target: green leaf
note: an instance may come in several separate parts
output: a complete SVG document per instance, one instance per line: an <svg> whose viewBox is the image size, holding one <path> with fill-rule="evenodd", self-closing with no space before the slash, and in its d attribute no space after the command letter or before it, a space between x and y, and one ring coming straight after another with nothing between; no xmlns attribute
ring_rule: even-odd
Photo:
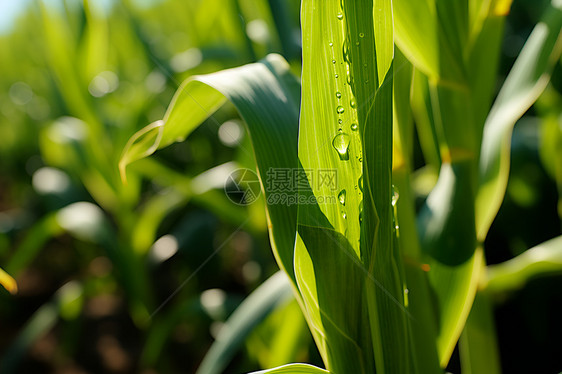
<svg viewBox="0 0 562 374"><path fill-rule="evenodd" d="M394 0L393 5L395 17L395 35L396 43L416 68L420 69L427 75L435 78L439 76L439 64L437 30L437 25L435 15L435 7L434 0L422 0L418 1L398 0Z"/></svg>
<svg viewBox="0 0 562 374"><path fill-rule="evenodd" d="M462 374L497 374L501 373L498 345L495 329L494 318L490 299L487 293L478 292L476 296L469 316L459 342L459 349L461 361Z"/></svg>
<svg viewBox="0 0 562 374"><path fill-rule="evenodd" d="M562 51L562 4L558 1L553 1L546 11L541 22L533 30L507 78L486 120L480 159L480 183L477 197L476 208L477 230L479 240L484 240L503 200L508 180L510 163L510 143L513 127L517 120L525 113L541 94L549 81L552 70Z"/></svg>
<svg viewBox="0 0 562 374"><path fill-rule="evenodd" d="M359 260L359 248L360 230L359 219L361 198L358 186L362 172L359 160L362 148L359 130L353 131L350 126L358 124L356 112L351 103L355 98L349 84L353 78L348 67L356 40L374 50L374 29L372 25L372 13L366 14L371 20L371 27L362 31L364 35L363 40L359 40L359 33L348 35L346 28L348 14L341 7L339 1L327 1L307 0L302 3L301 14L303 37L303 61L301 118L299 132L299 157L304 171L310 171L312 175L307 176L309 187L298 192L307 203L299 205L298 222L298 234L295 252L295 269L297 281L310 327L325 364L333 372L351 372L362 373L374 364L369 344L362 345L360 341L370 337L367 330L361 338L359 326L369 326L367 315L360 316L363 309L363 276L364 266ZM336 183L321 183L321 170L328 171L337 178ZM372 84L376 84L376 70L371 66ZM337 133L340 126L343 132Z"/></svg>
<svg viewBox="0 0 562 374"><path fill-rule="evenodd" d="M421 148L426 162L437 171L440 167L442 162L441 158L439 142L437 136L435 121L433 115L432 103L430 97L429 85L428 78L418 70L415 70L412 85L411 99L410 100L413 115L415 119L417 129Z"/></svg>
<svg viewBox="0 0 562 374"><path fill-rule="evenodd" d="M476 293L479 279L483 265L483 248L477 248L470 259L457 266L449 266L436 261L429 260L428 275L434 292L432 296L438 308L439 323L437 345L441 366L445 367L449 361L470 311L474 297Z"/></svg>
<svg viewBox="0 0 562 374"><path fill-rule="evenodd" d="M254 372L250 374L275 374L280 373L280 374L284 373L289 374L325 374L330 372L310 365L304 364L291 364L272 369Z"/></svg>
<svg viewBox="0 0 562 374"><path fill-rule="evenodd" d="M292 290L290 282L284 273L278 272L257 288L236 310L229 318L222 329L197 370L196 374L217 374L222 373L234 355L254 328L260 323L273 311L278 307L282 305L292 298Z"/></svg>
<svg viewBox="0 0 562 374"><path fill-rule="evenodd" d="M467 65L469 80L469 85L472 93L471 98L473 105L473 116L477 134L481 135L485 120L489 112L493 97L496 92L498 65L503 36L504 25L506 17L494 14L488 15L481 10L480 15L482 19L473 21L471 35L468 46L466 50L469 55ZM482 5L485 6L487 2L484 1ZM472 1L469 3L477 3Z"/></svg>
<svg viewBox="0 0 562 374"><path fill-rule="evenodd" d="M300 200L306 202L299 206L295 266L297 281L311 329L327 368L334 373L369 373L376 367L377 372L409 372L412 363L408 340L410 316L404 305L403 296L404 291L401 258L394 243L394 226L392 212L392 83L393 75L392 10L390 1L327 1L309 0L302 3L303 53L302 101L299 135L299 158L308 183L300 188ZM319 175L313 172L332 170L337 176L337 184L318 183ZM364 326L370 326L370 331L365 332Z"/></svg>
<svg viewBox="0 0 562 374"><path fill-rule="evenodd" d="M474 208L471 197L473 195L471 182L467 176L471 171L469 163L452 164L444 163L441 168L438 182L428 198L418 218L422 248L434 258L444 264L452 266L459 265L468 260L472 255L476 246L474 219Z"/></svg>
<svg viewBox="0 0 562 374"><path fill-rule="evenodd" d="M435 6L435 29L437 33L438 75L428 71L419 61L421 57L416 55L411 60L417 68L426 74L416 73L414 80L412 103L422 147L429 164L440 169L438 182L428 197L418 217L417 224L429 277L432 286L439 319L437 344L442 368L447 364L469 313L483 263L482 249L477 247L475 201L478 171L478 158L485 116L492 96L505 10L509 8L509 1L496 2L469 1L453 2L437 0L428 2L430 7ZM432 50L415 51L415 46L404 45L409 51L408 57L414 53L431 54ZM425 21L412 18L412 29L419 29ZM432 40L434 34L430 34L427 43Z"/></svg>
<svg viewBox="0 0 562 374"><path fill-rule="evenodd" d="M469 30L468 26L469 20L469 1L427 0L414 1L402 0L395 0L393 4L395 15L395 25L396 43L412 63L435 83L439 82L447 84L462 85L467 81L467 73L465 68L463 48L468 44Z"/></svg>
<svg viewBox="0 0 562 374"><path fill-rule="evenodd" d="M25 237L6 265L6 270L16 276L34 260L41 250L47 241L57 236L64 231L57 222L56 213L46 214L40 221L36 223L30 228Z"/></svg>
<svg viewBox="0 0 562 374"><path fill-rule="evenodd" d="M170 194L175 195L176 192L182 195L185 201L191 201L202 206L206 209L221 216L221 218L236 226L241 226L245 221L249 224L248 228L250 232L255 231L261 231L262 223L260 223L259 229L252 225L253 221L248 222L245 216L246 211L244 207L231 204L221 187L221 191L211 189L207 191L194 191L192 183L194 179L163 165L154 159L146 158L132 164L131 169L136 173L153 181L161 187L170 188L175 192ZM133 235L132 242L134 248L138 250L144 246L151 245L154 240L150 240L152 229L141 229L147 222L143 220L154 221L154 217L150 217L151 212L147 211L147 206L139 216ZM205 185L205 190L210 186ZM173 201L168 201L168 203L173 203ZM134 235L138 233L140 237Z"/></svg>
<svg viewBox="0 0 562 374"><path fill-rule="evenodd" d="M421 261L421 250L416 229L416 221L412 187L410 181L413 162L413 153L414 131L412 113L410 106L410 98L413 76L413 66L408 62L399 49L396 49L395 62L397 67L394 71L394 137L393 170L392 176L395 189L395 214L398 242L404 259L405 277L407 290L405 303L416 322L411 324L412 337L411 341L415 367L419 373L441 373L436 345L437 335L436 307L432 302L428 302L431 298L427 272L423 271Z"/></svg>
<svg viewBox="0 0 562 374"><path fill-rule="evenodd" d="M290 73L288 64L278 55L270 55L260 62L203 76L195 76L185 81L178 90L163 119L142 129L129 140L120 162L122 176L128 164L174 142L183 140L207 118L213 114L227 99L231 101L240 113L248 128L256 158L258 173L263 187L266 174L270 169L294 169L298 166L297 151L298 120L300 95L298 82ZM293 270L293 251L296 226L297 207L293 204L273 204L268 206L268 214L271 243L278 263L295 282ZM264 193L267 202L270 192L266 189Z"/></svg>
<svg viewBox="0 0 562 374"><path fill-rule="evenodd" d="M531 248L514 258L496 265L488 265L485 279L482 280L482 287L490 292L496 293L512 291L519 289L525 285L529 280L539 276L543 276L551 274L559 274L562 270L562 235Z"/></svg>
<svg viewBox="0 0 562 374"><path fill-rule="evenodd" d="M294 362L298 362L300 358L305 357L308 353L312 338L299 304L295 298L283 306L279 308L257 327L250 337L246 340L246 347L250 356L256 358L262 368L267 368L281 366Z"/></svg>
<svg viewBox="0 0 562 374"><path fill-rule="evenodd" d="M102 5L94 1L85 0L84 3L84 9L86 24L84 40L81 44L82 75L85 77L86 81L90 81L98 74L103 71L107 70L107 62L109 46L108 40L109 34L108 22Z"/></svg>

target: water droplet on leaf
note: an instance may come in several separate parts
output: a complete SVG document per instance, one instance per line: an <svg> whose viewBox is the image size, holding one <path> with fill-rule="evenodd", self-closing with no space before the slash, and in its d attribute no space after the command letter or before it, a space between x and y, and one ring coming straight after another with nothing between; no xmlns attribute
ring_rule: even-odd
<svg viewBox="0 0 562 374"><path fill-rule="evenodd" d="M337 107L337 113L340 114L344 113L345 110L344 107L340 105L340 106Z"/></svg>
<svg viewBox="0 0 562 374"><path fill-rule="evenodd" d="M399 198L399 193L397 187L396 188L393 184L392 187L392 206L394 206L396 205Z"/></svg>
<svg viewBox="0 0 562 374"><path fill-rule="evenodd" d="M363 217L363 201L361 201L359 207L359 222L362 223Z"/></svg>
<svg viewBox="0 0 562 374"><path fill-rule="evenodd" d="M346 191L344 188L338 195L338 199L340 203L340 204L345 205L346 197Z"/></svg>
<svg viewBox="0 0 562 374"><path fill-rule="evenodd" d="M340 160L348 160L349 158L348 150L350 141L350 136L346 133L342 132L337 135L333 138L332 144L334 148L337 152L340 158Z"/></svg>

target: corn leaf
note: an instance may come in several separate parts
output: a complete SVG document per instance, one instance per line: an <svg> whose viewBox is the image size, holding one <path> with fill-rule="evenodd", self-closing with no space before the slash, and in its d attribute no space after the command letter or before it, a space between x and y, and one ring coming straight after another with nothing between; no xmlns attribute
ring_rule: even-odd
<svg viewBox="0 0 562 374"><path fill-rule="evenodd" d="M417 129L421 148L425 159L426 163L438 171L442 163L440 151L439 142L437 134L430 95L428 79L421 71L415 69L412 84L412 88L410 102Z"/></svg>
<svg viewBox="0 0 562 374"><path fill-rule="evenodd" d="M60 234L63 230L57 222L55 213L47 215L30 229L26 236L12 256L6 266L6 270L10 273L16 276L27 266L30 264L40 251L47 241Z"/></svg>
<svg viewBox="0 0 562 374"><path fill-rule="evenodd" d="M193 179L166 166L150 158L145 158L131 165L131 169L136 173L145 177L149 178L159 185L166 188L170 188L183 196L184 199L199 204L207 209L221 215L221 217L237 227L248 221L244 215L245 211L244 207L232 205L223 192L212 189L202 193L194 193L193 183ZM145 233L140 231L144 229L135 229L133 235L138 233L140 236L133 236L132 240L133 248L138 250L144 246L150 246L153 242L150 238L152 230L147 228ZM146 223L144 219L152 221L155 219L147 217L152 213L150 213L147 206L143 210L138 217L137 226L143 227ZM254 228L249 221L249 228L251 232Z"/></svg>
<svg viewBox="0 0 562 374"><path fill-rule="evenodd" d="M196 76L186 80L178 90L162 121L156 122L139 131L131 138L124 151L120 163L120 169L123 176L128 164L151 154L158 149L184 139L228 99L234 104L245 121L250 134L258 168L258 173L263 187L266 174L270 169L292 169L297 167L297 139L300 92L298 81L290 74L288 65L280 55L270 55L260 62L203 76ZM296 205L286 204L273 204L268 207L268 214L271 243L278 262L294 281L293 268L293 254L297 209ZM265 190L266 199L270 196Z"/></svg>
<svg viewBox="0 0 562 374"><path fill-rule="evenodd" d="M412 350L414 354L415 366L420 373L435 373L440 372L436 343L437 339L436 307L432 302L428 302L431 298L427 272L423 270L421 249L416 230L416 221L412 187L410 181L413 162L413 151L414 133L412 113L410 106L411 87L414 76L414 69L399 49L395 49L395 62L397 67L394 71L394 98L393 102L394 136L393 169L392 177L396 192L395 209L398 243L404 259L407 301L408 308L416 322L411 324L412 334Z"/></svg>
<svg viewBox="0 0 562 374"><path fill-rule="evenodd" d="M282 272L278 272L257 288L236 310L229 318L222 329L197 370L196 374L218 374L222 373L238 349L252 330L260 323L274 310L285 303L292 298L292 292L291 285L286 275Z"/></svg>
<svg viewBox="0 0 562 374"><path fill-rule="evenodd" d="M294 299L282 307L277 309L266 321L259 326L254 336L249 339L246 345L249 351L257 350L256 354L262 368L271 368L280 366L295 362L304 355L306 355L312 341L310 333L301 309L297 301Z"/></svg>
<svg viewBox="0 0 562 374"><path fill-rule="evenodd" d="M488 266L485 278L482 281L482 287L490 292L497 293L513 291L522 288L529 280L542 275L557 274L562 270L562 235L531 248L514 258L496 265L492 265Z"/></svg>
<svg viewBox="0 0 562 374"><path fill-rule="evenodd" d="M503 200L509 174L510 152L510 141L513 127L516 121L524 114L540 95L548 83L552 70L562 51L562 4L558 1L553 1L546 11L541 22L534 29L515 63L504 84L485 123L484 134L480 159L480 184L477 199L477 216L478 236L480 240L484 239Z"/></svg>
<svg viewBox="0 0 562 374"><path fill-rule="evenodd" d="M395 0L393 4L395 16L395 23L396 43L413 64L427 75L436 78L439 76L439 64L437 30L437 22L435 16L436 10L434 0L409 1L407 0Z"/></svg>
<svg viewBox="0 0 562 374"><path fill-rule="evenodd" d="M442 367L447 365L470 310L483 264L482 249L478 247L476 232L475 202L478 170L478 158L484 122L491 100L503 25L503 17L511 2L464 1L455 3L449 1L427 0L433 22L429 30L427 21L408 14L403 1L398 0L395 4L397 23L403 22L400 18L409 19L410 29L402 31L397 28L397 42L406 55L419 71L414 76L412 106L417 122L422 148L429 164L440 169L438 182L428 197L418 217L417 224L423 252L428 256L422 261L428 264L428 276L433 289L439 317L437 346ZM407 36L415 32L428 29L427 51L405 41ZM430 70L423 62L431 59L434 64ZM434 49L429 49L429 45L436 45L437 57L432 57Z"/></svg>
<svg viewBox="0 0 562 374"><path fill-rule="evenodd" d="M303 53L302 101L299 135L299 159L308 182L298 190L302 201L298 214L298 234L295 252L295 268L297 281L311 329L328 370L337 373L368 373L375 367L378 372L409 372L412 367L408 340L410 316L404 305L402 267L398 247L394 245L395 236L392 211L392 98L393 60L392 11L390 1L329 1L307 0L302 3ZM318 183L318 176L306 174L307 170L331 170L338 176L334 185ZM365 326L370 326L370 332L365 332Z"/></svg>
<svg viewBox="0 0 562 374"><path fill-rule="evenodd" d="M330 372L310 365L304 364L291 364L272 369L255 372L250 374L280 374L284 373L289 374L325 374Z"/></svg>
<svg viewBox="0 0 562 374"><path fill-rule="evenodd" d="M459 349L463 374L500 374L501 370L498 347L490 295L486 293L478 292L459 342Z"/></svg>

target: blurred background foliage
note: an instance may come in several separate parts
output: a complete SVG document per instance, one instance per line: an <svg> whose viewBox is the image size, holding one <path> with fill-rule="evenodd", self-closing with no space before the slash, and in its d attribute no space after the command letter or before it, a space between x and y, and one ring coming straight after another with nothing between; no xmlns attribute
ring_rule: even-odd
<svg viewBox="0 0 562 374"><path fill-rule="evenodd" d="M133 164L123 185L116 166L126 141L137 130L161 117L182 79L255 61L274 51L288 58L296 75L300 74L299 0L110 0L98 1L61 0L3 1L0 45L0 266L17 280L19 291L15 296L0 289L0 372L76 373L194 372L223 324L245 297L277 270L268 242L263 200L244 208L229 202L222 189L226 175L238 167L256 167L241 121L233 107L227 104L183 142L169 147L152 157ZM488 265L502 262L561 233L562 204L562 68L559 62L548 88L537 103L515 127L512 150L512 167L506 198L486 242ZM560 373L562 275L533 280L518 291L495 297L495 315L504 372ZM296 303L287 301L256 328L226 372L249 371L296 361L321 363ZM498 88L548 1L516 0L508 17L503 46ZM449 370L458 372L458 354L454 354ZM421 173L418 187L420 203L425 198ZM418 144L416 167L425 165Z"/></svg>

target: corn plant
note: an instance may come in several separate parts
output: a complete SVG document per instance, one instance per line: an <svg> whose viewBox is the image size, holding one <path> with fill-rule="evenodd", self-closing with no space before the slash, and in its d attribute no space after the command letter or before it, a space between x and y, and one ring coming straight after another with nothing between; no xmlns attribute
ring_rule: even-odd
<svg viewBox="0 0 562 374"><path fill-rule="evenodd" d="M485 288L509 283L511 267L495 267L486 273L482 245L505 194L509 168L510 134L515 123L542 93L562 49L562 5L554 0L528 40L494 102L495 80L504 19L510 8L510 0L428 1L394 0L303 0L301 11L303 59L300 83L281 56L272 54L257 63L187 79L178 90L163 119L144 128L130 139L119 164L124 177L127 165L177 141L181 141L228 100L234 105L247 125L266 202L271 247L280 268L288 277L270 280L271 295L287 295L282 291L292 288L327 370L297 363L265 371L273 373L424 373L443 372L459 339L464 373L500 372ZM275 297L264 297L268 288L260 288L259 294L232 316L232 328L221 335L200 368L199 373L217 373L225 367L233 347L254 324L271 310ZM414 121L426 162L423 173L436 180L419 213L414 207L413 173ZM267 176L270 170L291 170L300 177L297 191L283 191L299 205L273 202ZM316 183L321 170L335 171L337 184ZM482 288L472 310L479 284ZM559 239L544 245L559 246ZM521 261L536 261L531 255Z"/></svg>
<svg viewBox="0 0 562 374"><path fill-rule="evenodd" d="M199 171L186 177L151 159L141 167L141 175L173 181L174 187L166 194L141 193L140 178L131 174L127 186L121 183L115 165L129 136L138 126L161 116L174 91L170 86L187 71L207 71L253 61L275 45L275 34L262 44L249 40L239 13L271 23L269 6L264 0L256 10L254 1L230 1L222 14L203 21L201 16L225 1L168 2L146 11L128 1L107 3L84 1L34 1L29 4L12 32L0 35L3 74L0 80L2 114L0 120L0 166L1 172L0 253L5 271L0 268L0 284L14 294L17 290L15 279L23 278L61 237L70 240L63 245L78 260L72 276L61 280L46 296L15 337L1 349L0 373L15 372L22 364L31 345L59 324L66 331L76 329L67 321L76 321L88 308L88 300L116 289L122 292L136 329L147 337L139 366L152 366L161 353L160 337L175 326L168 326L169 315L162 313L149 318L159 294L148 279L161 262L150 257L159 226L170 212L181 210L189 203L199 204L231 224L238 225L244 220L242 208L231 205L222 191L194 191L192 181ZM16 297L1 294L2 315L14 316L28 310ZM107 260L114 272L100 276L85 276L88 262L99 256ZM169 34L178 29L190 39L166 49L153 42L165 32ZM206 316L198 297L185 288L186 300L175 308L179 310L190 308L197 317ZM256 235L266 231L265 224L249 222L244 229ZM205 60L185 63L185 45ZM65 332L64 346L72 347L79 336ZM192 29L186 28L184 14L198 20ZM285 41L286 54L290 55L295 43ZM146 20L160 25L147 33ZM229 295L227 304L237 303L237 298ZM28 160L35 160L27 171L23 166ZM45 188L50 177L59 182ZM34 192L30 187L28 173L32 174ZM288 22L278 15L276 22ZM283 12L285 4L276 6ZM169 187L164 182L158 188Z"/></svg>

